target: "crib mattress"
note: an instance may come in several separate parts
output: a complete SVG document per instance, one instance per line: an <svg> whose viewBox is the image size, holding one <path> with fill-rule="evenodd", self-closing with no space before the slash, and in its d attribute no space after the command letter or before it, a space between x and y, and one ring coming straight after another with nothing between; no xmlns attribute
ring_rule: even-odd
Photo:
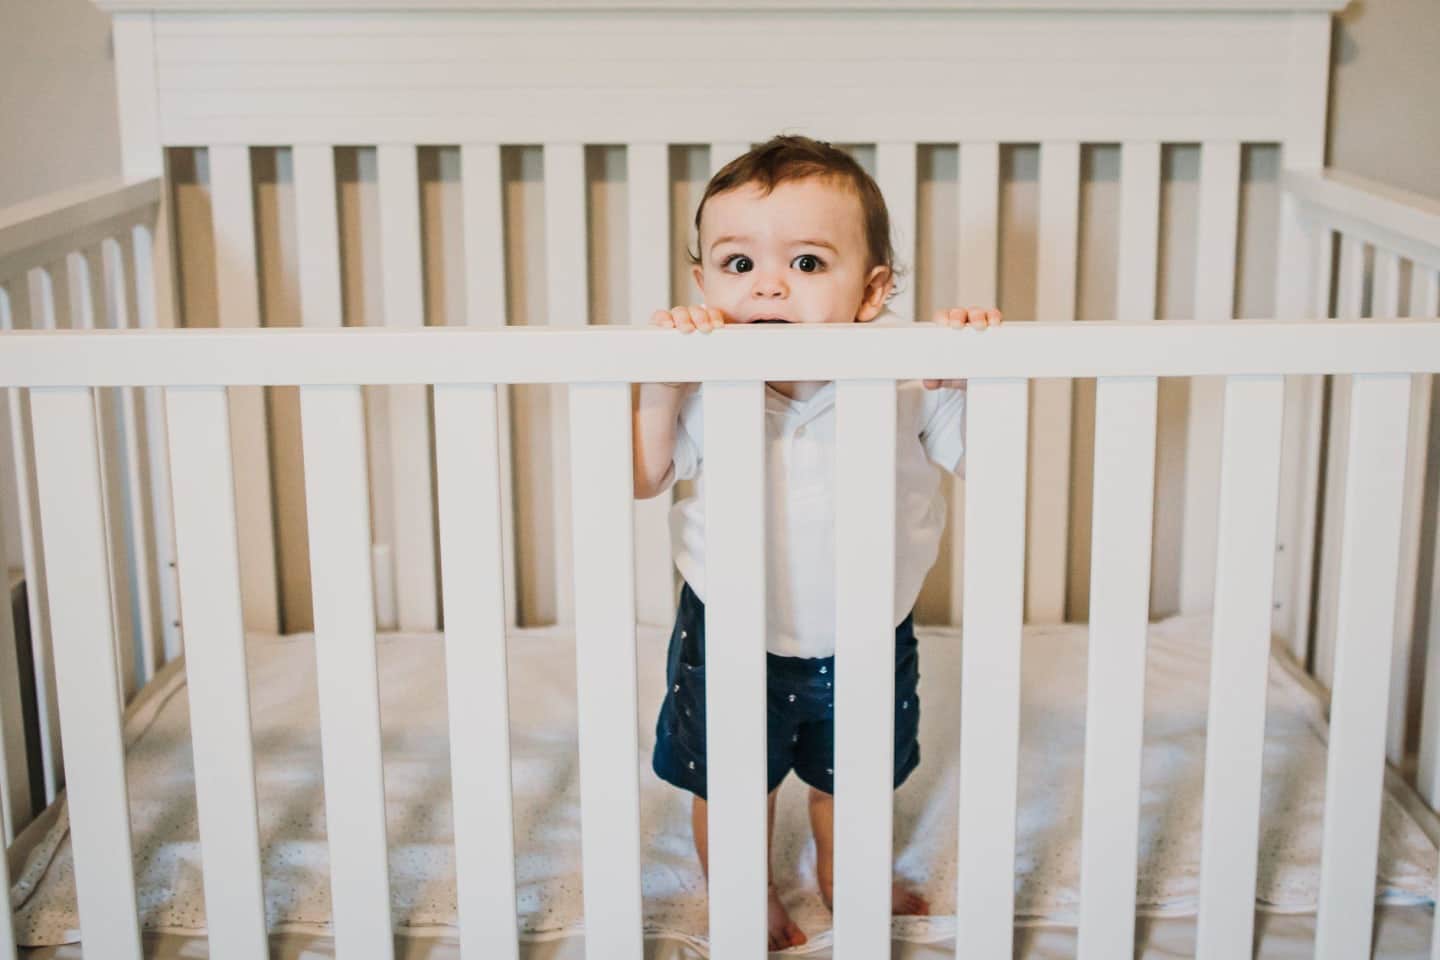
<svg viewBox="0 0 1440 960"><path fill-rule="evenodd" d="M580 945L582 918L572 636L560 629L516 630L509 642L519 910L522 939L531 958L567 956ZM1025 630L1015 906L1028 956L1070 955L1079 900L1078 867L1087 630L1079 625ZM440 635L391 634L378 638L393 918L419 955L443 956L456 930L443 646ZM312 637L251 635L247 643L269 928L321 956L328 946L329 891ZM1160 955L1177 955L1166 942L1192 943L1197 896L1209 639L1209 618L1189 617L1152 624L1149 641L1137 903ZM143 925L167 955L188 956L203 948L204 912L183 668L175 663L161 672L128 712L125 728L139 907ZM1270 917L1277 940L1304 942L1317 893L1325 760L1323 712L1316 696L1278 659L1270 667L1257 903ZM896 918L894 934L918 958L953 941L957 786L959 632L921 628L921 766L896 795L896 869L925 891L935 910L930 918ZM646 930L660 957L693 955L705 945L705 889L690 841L687 797L655 778L647 765L655 715L664 687L665 629L644 627L639 635L642 830ZM1395 936L1427 944L1436 865L1435 846L1391 790L1384 799L1377 887ZM12 886L18 942L31 947L75 943L79 933L64 805L30 851ZM829 918L814 889L813 851L805 827L803 787L791 778L782 788L775 841L776 881L793 916L812 937L809 952L829 953Z"/></svg>

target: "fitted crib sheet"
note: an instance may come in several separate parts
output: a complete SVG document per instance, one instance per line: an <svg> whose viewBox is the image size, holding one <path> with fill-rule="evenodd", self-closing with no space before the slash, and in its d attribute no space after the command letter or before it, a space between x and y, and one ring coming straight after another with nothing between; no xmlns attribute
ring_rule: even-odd
<svg viewBox="0 0 1440 960"><path fill-rule="evenodd" d="M530 956L564 955L583 930L575 728L573 636L561 629L515 630L509 644L520 929ZM268 922L272 931L301 935L323 952L329 930L329 889L312 637L251 635L247 641ZM392 633L378 638L393 914L396 929L409 937L454 937L455 899L442 636ZM1063 926L1076 920L1087 628L1062 626L1025 629L1015 908L1020 923ZM1197 906L1209 636L1209 618L1189 617L1152 624L1149 641L1137 909L1161 930L1184 931ZM194 938L205 928L184 673L176 663L162 671L127 713L126 742L139 907L146 931ZM897 918L893 933L902 943L943 945L954 933L959 662L958 630L920 629L922 766L896 794L896 869L925 891L935 911L930 918ZM1313 910L1318 883L1325 755L1323 709L1303 681L1277 659L1270 665L1258 901L1264 911L1300 914ZM655 713L663 693L666 629L642 627L638 640L645 931L662 952L704 950L706 922L704 888L689 836L688 798L654 777L647 766ZM36 946L76 942L79 932L64 805L15 876L12 893L19 942ZM1383 805L1378 895L1386 904L1421 906L1409 924L1427 929L1435 884L1436 848L1391 792ZM814 889L813 847L804 828L803 787L791 779L782 787L775 843L777 886L817 952L829 952L829 918ZM1036 951L1067 932L1027 933Z"/></svg>

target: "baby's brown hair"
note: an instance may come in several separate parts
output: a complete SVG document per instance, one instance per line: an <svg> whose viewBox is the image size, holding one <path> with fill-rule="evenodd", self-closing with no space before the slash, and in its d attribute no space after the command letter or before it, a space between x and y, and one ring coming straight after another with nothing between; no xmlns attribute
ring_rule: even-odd
<svg viewBox="0 0 1440 960"><path fill-rule="evenodd" d="M836 180L852 189L861 202L869 267L880 265L888 268L893 281L899 274L892 245L888 212L882 193L873 179L852 156L826 142L799 135L778 135L729 162L710 179L695 215L697 243L702 215L707 201L714 195L751 184L757 185L767 195L780 183L814 177ZM701 265L699 252L686 250L691 265Z"/></svg>

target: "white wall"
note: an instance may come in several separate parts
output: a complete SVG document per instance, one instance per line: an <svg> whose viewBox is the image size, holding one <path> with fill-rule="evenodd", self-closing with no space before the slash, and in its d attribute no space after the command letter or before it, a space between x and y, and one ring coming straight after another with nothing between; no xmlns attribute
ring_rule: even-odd
<svg viewBox="0 0 1440 960"><path fill-rule="evenodd" d="M0 207L72 185L121 173L116 101L108 17L87 0L0 0Z"/></svg>

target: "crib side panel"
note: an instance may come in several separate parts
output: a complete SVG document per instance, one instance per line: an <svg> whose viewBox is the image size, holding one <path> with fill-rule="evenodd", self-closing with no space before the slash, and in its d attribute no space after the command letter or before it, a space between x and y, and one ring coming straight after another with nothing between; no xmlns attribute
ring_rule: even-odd
<svg viewBox="0 0 1440 960"><path fill-rule="evenodd" d="M161 144L379 144L409 151L418 144L542 144L541 152L620 142L634 148L709 143L711 172L750 144L780 130L798 130L844 144L876 144L876 171L889 195L902 259L924 260L910 232L925 216L911 200L916 144L1274 142L1303 146L1323 132L1323 83L1312 82L1316 46L1328 47L1324 12L1252 14L1237 31L1233 11L1107 11L1102 17L1068 16L1064 25L1085 38L1080 48L1059 39L1066 31L1036 30L1036 15L967 10L913 12L902 28L916 55L882 85L853 83L872 69L878 13L868 10L733 12L732 25L753 38L743 51L718 39L706 17L683 5L665 21L698 70L745 77L720 111L690 84L669 81L664 52L643 40L657 15L640 10L578 12L562 33L542 10L503 14L481 10L270 13L252 10L234 24L203 15L158 15L145 37L150 49L148 131ZM1029 527L1035 568L1029 606L1032 619L1063 617L1067 570L1073 432L1069 385L1051 384L1034 417L1037 495ZM567 536L563 421L550 442L530 453L519 444L511 463L522 481L515 527L543 545L520 593L537 595L533 620L566 619ZM594 237L585 239L582 160L572 158L569 172L542 187L552 200L544 216L546 296L582 304L587 267L595 277ZM674 572L659 572L661 502L644 507L640 587L657 620L669 617L658 599ZM1074 273L1051 239L1074 231L1043 226L1045 316L1063 316L1074 295ZM824 39L827 57L801 68L784 55L798 29ZM846 88L846 97L797 104L791 91L828 79ZM654 176L660 164L630 163L631 227L639 226L641 176ZM564 419L552 395L530 420L533 392L515 408L522 424ZM956 535L945 553L956 573L946 605L958 615L963 540ZM394 533L377 523L377 546L383 549L426 525L398 514ZM966 84L954 83L957 51L978 48L981 66ZM921 306L923 284L916 277L898 302L902 313ZM634 256L654 256L653 225L645 249L631 233L629 274L638 277ZM1197 415L1213 445L1216 409L1201 407ZM1186 480L1196 504L1214 496L1214 486ZM653 309L632 285L631 320ZM390 462L394 477L423 490L423 479ZM966 284L961 299L986 302L998 299ZM958 534L963 494L956 483L951 515ZM561 305L547 319L577 323L575 310ZM388 515L391 493L376 489L377 514ZM529 304L522 294L508 305L524 323ZM485 300L491 310L504 300L494 285ZM412 430L384 445L418 443ZM395 554L400 576L417 567ZM659 182L642 186L653 206ZM406 604L407 586L397 585L397 602Z"/></svg>

